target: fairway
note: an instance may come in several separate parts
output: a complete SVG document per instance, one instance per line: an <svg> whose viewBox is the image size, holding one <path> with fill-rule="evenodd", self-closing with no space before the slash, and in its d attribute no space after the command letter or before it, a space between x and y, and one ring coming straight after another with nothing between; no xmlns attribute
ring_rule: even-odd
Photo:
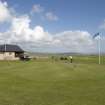
<svg viewBox="0 0 105 105"><path fill-rule="evenodd" d="M0 64L0 105L105 105L105 67L104 63L100 65L97 64L97 62L93 63L89 62L85 62L86 60L82 59L85 61L78 62L71 64L68 61L67 63L58 61L36 61L23 62L21 61L1 61Z"/></svg>

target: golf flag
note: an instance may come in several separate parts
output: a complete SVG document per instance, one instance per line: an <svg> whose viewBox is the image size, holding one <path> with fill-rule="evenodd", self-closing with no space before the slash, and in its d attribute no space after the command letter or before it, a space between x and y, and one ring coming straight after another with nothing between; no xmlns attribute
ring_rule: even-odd
<svg viewBox="0 0 105 105"><path fill-rule="evenodd" d="M101 63L101 49L100 44L101 42L100 37L100 33L99 32L97 33L93 36L93 40L94 39L98 36L99 36L98 41L98 52L99 60L98 61L100 65Z"/></svg>
<svg viewBox="0 0 105 105"><path fill-rule="evenodd" d="M98 33L96 33L93 37L93 39L100 35L99 31Z"/></svg>

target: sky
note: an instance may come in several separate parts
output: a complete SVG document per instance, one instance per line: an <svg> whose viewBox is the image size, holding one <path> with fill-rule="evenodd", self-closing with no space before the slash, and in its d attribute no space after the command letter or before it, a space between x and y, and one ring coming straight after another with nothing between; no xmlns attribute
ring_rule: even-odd
<svg viewBox="0 0 105 105"><path fill-rule="evenodd" d="M10 44L17 44L25 50L27 51L36 52L67 52L88 53L97 53L98 51L98 43L99 37L95 38L93 38L94 34L98 32L100 32L101 38L100 37L101 43L101 52L105 54L105 46L104 48L105 40L105 12L104 14L105 8L105 0L0 0L0 44L5 44L3 43Z"/></svg>

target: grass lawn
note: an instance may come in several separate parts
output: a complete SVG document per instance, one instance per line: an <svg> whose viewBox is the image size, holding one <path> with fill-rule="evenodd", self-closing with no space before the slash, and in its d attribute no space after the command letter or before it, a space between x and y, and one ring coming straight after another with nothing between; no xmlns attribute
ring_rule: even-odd
<svg viewBox="0 0 105 105"><path fill-rule="evenodd" d="M83 57L83 59L78 58L78 60L73 60L76 62L72 64L63 62L51 61L28 61L30 62L14 61L9 62L4 61L0 62L0 105L105 105L105 69L104 58L101 65L97 65L97 57L92 57L94 58L88 57Z"/></svg>

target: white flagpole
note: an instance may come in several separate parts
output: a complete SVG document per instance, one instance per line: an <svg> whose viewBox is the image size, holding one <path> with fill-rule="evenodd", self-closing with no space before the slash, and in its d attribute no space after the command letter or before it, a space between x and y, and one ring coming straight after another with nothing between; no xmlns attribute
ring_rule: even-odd
<svg viewBox="0 0 105 105"><path fill-rule="evenodd" d="M5 49L4 55L5 57L4 58L6 61L6 42L5 40L4 47L4 51Z"/></svg>
<svg viewBox="0 0 105 105"><path fill-rule="evenodd" d="M6 42L4 46L5 46L5 53L6 51Z"/></svg>
<svg viewBox="0 0 105 105"><path fill-rule="evenodd" d="M99 52L98 50L99 54L99 64L101 64L101 47L100 49L101 45L100 47L101 41L100 35L99 34L98 44L98 48Z"/></svg>

